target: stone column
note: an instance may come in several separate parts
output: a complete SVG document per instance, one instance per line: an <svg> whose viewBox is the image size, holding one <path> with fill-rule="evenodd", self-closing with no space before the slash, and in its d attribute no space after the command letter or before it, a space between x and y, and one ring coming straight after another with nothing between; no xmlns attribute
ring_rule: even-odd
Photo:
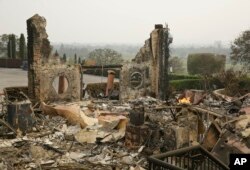
<svg viewBox="0 0 250 170"><path fill-rule="evenodd" d="M66 76L59 76L59 81L58 90L58 94L63 94L65 91L66 93L66 91L68 87L68 83L66 78L64 77Z"/></svg>
<svg viewBox="0 0 250 170"><path fill-rule="evenodd" d="M168 68L169 48L169 43L168 41L169 37L168 32L168 28L163 28L163 25L159 24L156 24L154 29L150 34L152 55L151 62L152 71L151 84L151 89L153 93L154 93L156 98L163 100L165 100L168 87Z"/></svg>
<svg viewBox="0 0 250 170"><path fill-rule="evenodd" d="M110 95L110 91L113 90L114 86L114 84L115 72L112 70L108 70L108 75L107 84L105 96L109 96Z"/></svg>
<svg viewBox="0 0 250 170"><path fill-rule="evenodd" d="M51 48L49 40L47 39L48 35L47 35L45 27L46 27L46 22L45 18L40 16L37 14L27 20L28 50L28 86L29 96L31 100L39 100L40 94L40 76L39 71L41 68L42 63L46 63L49 57L51 50Z"/></svg>
<svg viewBox="0 0 250 170"><path fill-rule="evenodd" d="M158 98L158 90L159 68L158 64L159 60L159 56L160 48L159 49L160 37L161 39L159 32L163 27L162 25L157 25L159 24L155 25L155 29L151 32L150 36L151 42L150 46L151 46L152 53L151 64L152 68L151 85L151 89L154 95Z"/></svg>

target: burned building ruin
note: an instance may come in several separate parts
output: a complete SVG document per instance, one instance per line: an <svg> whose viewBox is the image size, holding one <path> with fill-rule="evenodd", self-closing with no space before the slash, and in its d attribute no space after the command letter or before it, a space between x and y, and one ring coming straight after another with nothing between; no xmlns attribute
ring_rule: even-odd
<svg viewBox="0 0 250 170"><path fill-rule="evenodd" d="M28 42L28 87L9 87L4 89L4 95L0 94L0 98L4 96L4 104L0 103L1 110L5 111L0 120L0 136L5 138L0 138L0 167L7 167L13 169L95 169L107 170L114 169L120 170L127 169L133 170L182 169L192 170L197 169L229 169L229 153L250 153L250 106L250 93L240 97L230 97L220 93L221 89L210 92L190 89L180 92L168 101L168 68L169 46L172 42L168 27L157 24L144 44L131 63L120 65L92 66L76 65L68 65L60 63L59 56L51 56L52 49L46 31L46 19L36 14L27 20ZM107 83L97 83L86 91L91 97L82 99L83 73L89 69L108 70ZM109 98L112 91L117 91L120 100ZM120 82L114 83L115 75L118 70L120 74ZM105 96L97 97L102 91Z"/></svg>
<svg viewBox="0 0 250 170"><path fill-rule="evenodd" d="M169 33L168 27L163 28L163 25L157 24L154 30L150 33L150 38L146 40L144 45L137 54L131 63L123 65L120 82L120 90L121 100L125 100L132 99L142 96L150 95L159 99L164 100L166 99L168 87L168 66L169 50L169 46L172 42L172 39Z"/></svg>
<svg viewBox="0 0 250 170"><path fill-rule="evenodd" d="M48 36L45 29L46 25L46 19L37 14L27 20L28 44L28 86L29 96L32 100L39 101L58 101L62 100L71 101L79 101L81 93L80 86L80 78L81 80L80 71L80 65L71 65L55 64L49 63L52 48L48 39ZM58 88L54 88L53 83L55 83ZM58 80L58 83L53 81Z"/></svg>

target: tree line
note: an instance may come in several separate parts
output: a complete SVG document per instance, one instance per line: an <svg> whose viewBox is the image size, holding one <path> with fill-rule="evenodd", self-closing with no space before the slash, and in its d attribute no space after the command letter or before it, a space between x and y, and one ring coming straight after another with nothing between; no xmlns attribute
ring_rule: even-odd
<svg viewBox="0 0 250 170"><path fill-rule="evenodd" d="M20 37L14 34L4 34L0 35L0 56L11 59L19 59L26 60L27 58L27 48L26 41L24 35L25 34L20 34Z"/></svg>
<svg viewBox="0 0 250 170"><path fill-rule="evenodd" d="M169 60L169 65L174 73L181 73L185 70L183 67L187 66L189 74L196 74L199 72L205 73L203 72L209 73L218 72L221 68L225 69L225 63L229 61L233 64L240 64L244 69L249 71L250 67L250 30L246 30L239 35L233 42L230 48L222 47L219 42L216 46L200 47L171 47L171 56ZM115 64L121 64L125 60L133 58L139 50L140 46L138 45L103 45L105 46L97 45L79 45L73 44L69 45L59 44L55 44L53 48L58 50L56 52L58 56L60 56L62 61L69 62L73 64L86 62L88 60L93 60L86 64L94 64L98 65ZM23 60L27 59L27 47L24 35L22 33L19 37L14 34L2 34L0 37L0 57L4 57L12 59L19 58ZM187 57L188 59L186 64L183 59ZM226 60L225 56L228 57L229 60Z"/></svg>

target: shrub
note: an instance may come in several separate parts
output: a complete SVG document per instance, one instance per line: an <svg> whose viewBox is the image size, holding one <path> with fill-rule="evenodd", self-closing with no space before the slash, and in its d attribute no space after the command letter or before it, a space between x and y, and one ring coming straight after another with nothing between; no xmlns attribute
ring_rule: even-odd
<svg viewBox="0 0 250 170"><path fill-rule="evenodd" d="M239 94L243 87L244 88L248 85L247 82L247 77L245 73L240 71L235 71L232 69L228 69L230 70L220 72L219 74L214 75L214 79L221 83L225 89L225 94L230 96L234 96Z"/></svg>
<svg viewBox="0 0 250 170"><path fill-rule="evenodd" d="M181 91L187 89L203 89L203 81L200 79L185 79L181 80L174 80L170 81L170 87L172 90Z"/></svg>
<svg viewBox="0 0 250 170"><path fill-rule="evenodd" d="M210 53L198 53L196 54L190 54L188 57L187 63L187 67L188 73L193 75L195 74L204 75L208 75L222 71L225 69L225 65L226 57L225 55L218 55Z"/></svg>
<svg viewBox="0 0 250 170"><path fill-rule="evenodd" d="M250 78L243 78L245 79L240 79L239 82L240 91L244 93L245 91L246 93L250 92Z"/></svg>
<svg viewBox="0 0 250 170"><path fill-rule="evenodd" d="M192 75L183 75L173 74L169 74L169 80L176 80L191 79L200 79L200 77Z"/></svg>

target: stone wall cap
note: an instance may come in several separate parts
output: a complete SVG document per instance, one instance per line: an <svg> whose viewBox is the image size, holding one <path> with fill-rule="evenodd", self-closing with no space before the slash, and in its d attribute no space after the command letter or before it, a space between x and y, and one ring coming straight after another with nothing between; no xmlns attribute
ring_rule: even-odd
<svg viewBox="0 0 250 170"><path fill-rule="evenodd" d="M108 70L108 74L115 74L115 71L111 70Z"/></svg>
<svg viewBox="0 0 250 170"><path fill-rule="evenodd" d="M155 24L155 29L162 29L163 27L163 25L161 24Z"/></svg>

